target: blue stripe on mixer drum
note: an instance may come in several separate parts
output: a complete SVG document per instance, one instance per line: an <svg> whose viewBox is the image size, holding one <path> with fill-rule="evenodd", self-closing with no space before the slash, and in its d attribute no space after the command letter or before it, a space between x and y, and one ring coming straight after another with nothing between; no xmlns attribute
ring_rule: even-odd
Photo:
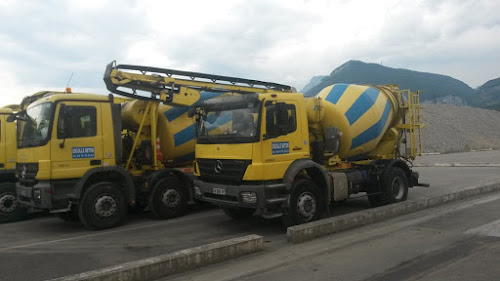
<svg viewBox="0 0 500 281"><path fill-rule="evenodd" d="M208 131L211 131L232 121L232 113L228 112L225 112L221 114L223 115L216 118L216 116L214 115L210 115L208 116L206 121L213 125L212 126L208 126L208 125L205 127L209 128Z"/></svg>
<svg viewBox="0 0 500 281"><path fill-rule="evenodd" d="M189 111L192 107L173 107L164 113L168 121L171 122L184 114ZM195 104L195 105L199 105L202 101L216 97L221 95L225 93L223 92L215 92L203 91L202 90L200 99Z"/></svg>
<svg viewBox="0 0 500 281"><path fill-rule="evenodd" d="M388 120L391 109L391 105L389 101L387 101L384 111L381 118L378 122L362 133L354 138L353 138L351 146L351 149L358 147L368 142L377 138L382 132Z"/></svg>
<svg viewBox="0 0 500 281"><path fill-rule="evenodd" d="M188 142L196 138L196 124L193 124L175 134L174 135L174 140L175 146L178 146ZM210 131L228 123L232 121L232 115L227 113L224 113L226 114L222 116L217 119L217 120L218 121L213 124L215 125L208 130ZM211 115L207 119L209 122L214 120L216 116Z"/></svg>
<svg viewBox="0 0 500 281"><path fill-rule="evenodd" d="M330 92L327 96L325 100L330 102L334 104L336 104L345 91L349 85L350 84L335 84L332 88Z"/></svg>
<svg viewBox="0 0 500 281"><path fill-rule="evenodd" d="M354 123L370 109L375 103L377 99L380 92L378 89L373 88L369 88L364 91L347 111L345 115L348 120L350 125Z"/></svg>
<svg viewBox="0 0 500 281"><path fill-rule="evenodd" d="M178 146L187 142L194 139L195 137L195 129L196 124L193 124L180 131L174 135L174 140L175 146Z"/></svg>

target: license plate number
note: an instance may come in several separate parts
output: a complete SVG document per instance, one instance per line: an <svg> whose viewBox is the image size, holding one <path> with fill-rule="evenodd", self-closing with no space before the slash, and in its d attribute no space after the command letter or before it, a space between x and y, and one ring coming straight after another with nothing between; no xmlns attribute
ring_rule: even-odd
<svg viewBox="0 0 500 281"><path fill-rule="evenodd" d="M226 195L226 190L223 188L216 188L214 187L212 191L213 194L224 195Z"/></svg>

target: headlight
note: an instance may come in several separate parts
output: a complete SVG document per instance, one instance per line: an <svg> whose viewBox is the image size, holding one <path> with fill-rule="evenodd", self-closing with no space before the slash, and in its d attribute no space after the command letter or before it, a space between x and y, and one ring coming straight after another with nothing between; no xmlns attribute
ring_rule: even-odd
<svg viewBox="0 0 500 281"><path fill-rule="evenodd" d="M257 194L254 192L242 192L240 195L243 202L246 203L251 203L253 204L257 202Z"/></svg>
<svg viewBox="0 0 500 281"><path fill-rule="evenodd" d="M41 198L41 191L38 189L34 189L33 193L34 199L40 200Z"/></svg>

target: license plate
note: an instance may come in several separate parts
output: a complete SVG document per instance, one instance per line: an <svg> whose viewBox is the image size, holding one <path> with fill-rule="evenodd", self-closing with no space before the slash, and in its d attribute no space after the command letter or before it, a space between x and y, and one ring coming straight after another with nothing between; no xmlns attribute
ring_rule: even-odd
<svg viewBox="0 0 500 281"><path fill-rule="evenodd" d="M213 188L212 193L215 194L222 195L226 195L226 190L223 188Z"/></svg>

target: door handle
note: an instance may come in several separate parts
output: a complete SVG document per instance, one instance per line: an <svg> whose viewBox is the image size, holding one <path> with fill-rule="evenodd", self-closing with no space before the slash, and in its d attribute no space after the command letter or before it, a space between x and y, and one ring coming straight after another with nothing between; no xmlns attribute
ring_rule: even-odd
<svg viewBox="0 0 500 281"><path fill-rule="evenodd" d="M302 150L302 147L300 147L296 146L298 147L293 147L292 151L293 149L293 151Z"/></svg>
<svg viewBox="0 0 500 281"><path fill-rule="evenodd" d="M101 160L90 160L90 165L101 165Z"/></svg>

